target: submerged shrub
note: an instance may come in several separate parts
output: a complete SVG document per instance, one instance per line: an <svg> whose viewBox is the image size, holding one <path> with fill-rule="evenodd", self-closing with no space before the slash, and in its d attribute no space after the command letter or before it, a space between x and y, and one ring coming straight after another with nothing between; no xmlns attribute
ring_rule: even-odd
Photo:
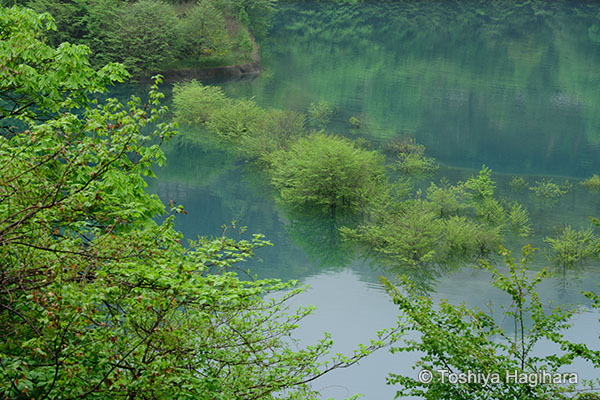
<svg viewBox="0 0 600 400"><path fill-rule="evenodd" d="M320 133L314 133L291 144L289 149L275 152L269 158L272 165L272 182L279 191L283 201L293 206L314 206L327 209L336 209L357 210L365 206L382 192L385 179L384 158L379 153L358 148L350 141L344 138Z"/></svg>
<svg viewBox="0 0 600 400"><path fill-rule="evenodd" d="M254 133L259 131L264 124L266 112L252 100L234 100L227 98L221 88L213 86L205 86L196 81L175 85L173 92L173 100L175 111L175 119L182 124L204 124L210 133L214 134L219 140L227 142L236 141L250 132Z"/></svg>
<svg viewBox="0 0 600 400"><path fill-rule="evenodd" d="M580 230L575 230L570 226L566 226L553 237L546 237L544 241L550 244L552 251L551 259L558 263L565 265L572 265L586 258L594 257L599 255L600 245L600 239L594 235L593 228L589 228Z"/></svg>
<svg viewBox="0 0 600 400"><path fill-rule="evenodd" d="M596 192L600 190L600 177L598 174L594 174L593 176L581 182L582 187L583 186L590 191L592 191Z"/></svg>
<svg viewBox="0 0 600 400"><path fill-rule="evenodd" d="M426 157L422 154L416 153L407 153L402 155L396 165L399 170L406 174L425 174L434 172L438 167L436 163L434 158Z"/></svg>
<svg viewBox="0 0 600 400"><path fill-rule="evenodd" d="M536 181L536 185L529 188L543 205L551 206L555 204L558 199L564 197L570 190L572 186L567 179L559 186L558 184L554 183L552 179L545 179L541 181Z"/></svg>
<svg viewBox="0 0 600 400"><path fill-rule="evenodd" d="M464 188L462 185L452 186L443 180L440 187L436 186L433 182L427 190L426 198L430 201L440 217L447 217L458 214L460 210L464 209L466 205L464 202Z"/></svg>
<svg viewBox="0 0 600 400"><path fill-rule="evenodd" d="M397 203L393 209L378 210L375 215L375 220L356 229L343 228L342 233L345 239L359 242L366 245L377 252L403 264L414 265L419 265L435 261L438 255L439 241L442 235L443 224L428 202L420 200L409 200L402 203Z"/></svg>
<svg viewBox="0 0 600 400"><path fill-rule="evenodd" d="M415 138L408 134L406 134L398 138L395 138L388 142L384 147L385 151L390 154L398 156L411 153L424 154L425 150L425 146L416 142Z"/></svg>
<svg viewBox="0 0 600 400"><path fill-rule="evenodd" d="M308 117L308 121L311 128L319 130L321 129L325 129L329 123L334 113L333 107L328 103L324 101L318 101L320 102L310 104L307 111Z"/></svg>
<svg viewBox="0 0 600 400"><path fill-rule="evenodd" d="M467 180L464 185L467 190L467 194L473 202L482 201L493 197L496 185L494 181L491 178L491 169L483 165L479 173L476 177L472 177Z"/></svg>
<svg viewBox="0 0 600 400"><path fill-rule="evenodd" d="M507 213L507 224L509 229L514 233L522 237L526 238L531 234L532 230L529 224L529 215L527 209L517 202L511 204L510 208Z"/></svg>
<svg viewBox="0 0 600 400"><path fill-rule="evenodd" d="M220 87L214 86L206 86L196 81L193 81L181 84L176 84L173 89L173 99L175 119L181 124L200 124L205 123L217 110L230 106L230 101L225 95Z"/></svg>
<svg viewBox="0 0 600 400"><path fill-rule="evenodd" d="M240 151L244 157L262 162L268 162L269 156L272 153L279 150L287 150L291 142L306 134L305 122L307 118L305 114L293 111L271 109L267 111L262 127L250 135L246 135L242 140L240 144Z"/></svg>
<svg viewBox="0 0 600 400"><path fill-rule="evenodd" d="M266 112L261 108L252 100L232 100L227 106L216 109L209 117L206 123L207 128L218 137L225 142L235 142L239 140L244 136L258 132L263 128Z"/></svg>
<svg viewBox="0 0 600 400"><path fill-rule="evenodd" d="M529 186L528 184L523 177L520 177L514 176L509 184L512 190L516 192L521 192L528 188Z"/></svg>
<svg viewBox="0 0 600 400"><path fill-rule="evenodd" d="M398 161L396 163L396 168L406 174L425 174L433 172L438 168L434 158L424 156L425 148L423 145L417 143L414 137L406 135L400 138L396 138L386 144L384 148L386 152L390 153L398 157Z"/></svg>

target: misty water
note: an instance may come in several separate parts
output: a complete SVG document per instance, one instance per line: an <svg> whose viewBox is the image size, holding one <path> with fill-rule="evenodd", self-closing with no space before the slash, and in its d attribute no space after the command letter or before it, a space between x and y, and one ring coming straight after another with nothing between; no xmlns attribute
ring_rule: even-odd
<svg viewBox="0 0 600 400"><path fill-rule="evenodd" d="M409 135L426 146L426 155L437 159L441 169L419 185L446 178L451 184L477 173L483 164L493 169L499 195L509 200L518 200L528 207L534 233L529 239L508 239L504 245L516 251L528 242L539 248L532 272L548 266L558 273L540 286L542 298L562 303L582 305L567 336L598 347L598 314L589 311L582 290L599 290L600 264L587 261L569 269L552 266L546 258L547 246L543 239L567 224L577 228L590 226L589 216L600 216L599 194L587 190L578 183L600 171L600 6L587 2L404 2L353 5L325 4L280 4L269 37L260 42L265 72L256 79L204 83L221 85L230 96L252 98L265 107L305 111L311 102L326 101L336 109L329 131L369 142L375 148L381 148L393 138ZM263 233L275 246L259 250L256 258L241 267L253 276L296 280L311 287L296 299L297 304L313 304L317 308L296 333L305 345L313 343L326 331L332 332L336 351L346 352L374 337L376 330L393 325L399 313L381 287L378 277L407 274L435 298L448 298L453 302L483 307L490 302L509 304L509 299L489 284L489 274L470 264L427 270L379 263L341 240L337 231L342 222L327 218L294 214L279 204L265 174L228 153L209 146L172 143L167 148L168 165L157 172L159 178L149 186L165 202L172 200L184 205L189 215L179 217L177 227L188 237L221 235L222 225L235 221L252 233ZM395 354L382 350L359 364L316 380L314 386L327 398L342 399L354 393L364 393L367 400L392 399L396 389L386 385L386 375L391 372L417 376L412 367L417 355ZM522 176L530 185L547 178L561 184L567 178L573 189L550 208L539 203L529 190L515 191L508 185L513 176ZM581 363L571 366L583 379L597 376L589 365ZM364 121L356 130L347 121L353 115ZM555 353L554 346L540 346L539 353Z"/></svg>

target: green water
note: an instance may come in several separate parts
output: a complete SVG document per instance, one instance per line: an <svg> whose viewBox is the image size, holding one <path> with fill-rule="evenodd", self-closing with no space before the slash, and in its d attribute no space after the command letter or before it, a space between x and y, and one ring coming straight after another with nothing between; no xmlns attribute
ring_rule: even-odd
<svg viewBox="0 0 600 400"><path fill-rule="evenodd" d="M589 192L577 183L600 170L600 6L589 2L406 2L352 5L324 4L280 4L269 39L261 44L266 73L254 80L220 83L231 96L254 97L261 106L305 111L310 103L324 99L337 110L328 130L352 137L362 137L378 149L389 140L407 134L415 137L442 166L433 181L446 176L452 183L475 174L483 163L493 169L501 196L522 201L529 209L535 235L526 241L508 240L506 245L516 249L528 242L543 248L543 238L567 223L580 228L589 224L588 216L600 216L599 194ZM483 307L492 298L498 305L509 301L488 285L488 275L470 266L454 266L424 271L385 265L340 241L337 229L343 221L297 215L278 205L265 175L224 152L206 147L172 144L167 150L168 166L157 172L160 178L149 187L165 201L172 199L185 206L188 213L177 224L187 237L221 234L221 226L235 220L252 232L262 232L275 246L258 251L257 258L242 267L261 277L296 279L312 287L296 301L318 307L297 334L308 345L323 331L332 332L338 351L349 351L356 343L368 341L377 329L393 324L397 314L378 282L379 275L409 274L436 297ZM388 372L411 374L415 357L387 354L384 350L354 367L316 381L315 388L323 389L323 397L343 398L353 393L365 393L365 399L393 399L394 388L384 385ZM579 290L598 290L600 264L589 262L572 269L562 270L540 288L543 297L561 302L587 304ZM508 186L513 175L522 175L530 184L549 176L560 182L568 178L573 185L572 191L551 208L543 207L527 191L516 193ZM583 310L569 336L599 347L597 315ZM587 366L580 363L572 367L587 378L598 375ZM364 122L357 131L347 122L350 116L359 116ZM541 248L534 270L547 265ZM541 352L555 352L553 347L542 347Z"/></svg>

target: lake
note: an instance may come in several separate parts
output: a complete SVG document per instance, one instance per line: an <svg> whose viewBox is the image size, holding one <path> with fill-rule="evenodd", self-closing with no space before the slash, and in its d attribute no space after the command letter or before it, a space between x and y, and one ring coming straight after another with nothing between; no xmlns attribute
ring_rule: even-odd
<svg viewBox="0 0 600 400"><path fill-rule="evenodd" d="M589 226L589 216L600 216L599 196L579 185L582 180L600 172L600 5L588 2L560 2L410 1L368 4L280 3L268 38L260 42L265 73L256 79L205 83L221 85L231 97L254 98L261 106L305 111L311 102L326 101L336 110L328 131L369 142L374 148L382 148L389 140L409 135L426 147L426 155L437 159L441 169L421 185L444 178L453 183L475 175L484 164L493 170L499 194L510 200L518 200L528 207L535 235L526 240L508 239L504 245L516 251L528 242L540 248L531 273L548 265L545 238L567 224L577 228ZM394 325L398 313L377 278L408 274L435 298L481 307L491 302L509 305L509 299L489 284L489 274L472 265L426 270L410 270L400 266L382 265L339 239L337 220L297 215L279 205L266 177L252 165L245 164L230 154L211 147L173 145L167 148L168 166L157 171L158 179L148 187L167 203L171 199L184 206L189 214L178 218L177 226L189 239L202 235L221 235L222 225L235 221L252 233L263 233L275 246L257 251L257 258L242 266L241 275L248 268L252 276L297 280L311 288L296 299L297 304L314 304L317 308L296 333L304 344L314 343L324 330L332 333L336 351L350 351L359 343L366 343L378 329ZM396 388L385 384L388 372L418 375L411 368L418 356L380 351L359 364L316 380L314 387L322 390L323 398L341 399L362 392L367 400L393 399ZM551 267L558 273L539 287L542 299L582 306L567 336L598 347L598 314L586 310L589 303L580 290L599 290L600 266L597 262L585 262L572 268ZM572 182L572 190L551 207L542 207L529 190L515 192L509 184L514 175L522 177L531 185L544 179ZM598 376L587 364L573 364L581 379ZM547 344L538 347L537 352L552 353L557 349ZM359 129L353 128L348 121L353 115L362 121Z"/></svg>

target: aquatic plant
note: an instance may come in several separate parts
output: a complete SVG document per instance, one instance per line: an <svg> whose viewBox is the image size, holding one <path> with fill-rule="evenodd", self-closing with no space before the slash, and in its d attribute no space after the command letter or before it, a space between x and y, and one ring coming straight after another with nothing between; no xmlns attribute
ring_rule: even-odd
<svg viewBox="0 0 600 400"><path fill-rule="evenodd" d="M287 150L276 151L270 155L272 183L278 190L284 202L295 207L314 207L330 210L344 210L355 211L364 207L382 193L385 180L384 156L379 153L358 148L349 140L341 137L320 133L313 133L292 143Z"/></svg>
<svg viewBox="0 0 600 400"><path fill-rule="evenodd" d="M532 231L529 221L529 214L526 208L517 202L513 202L508 210L507 215L507 224L509 229L514 233L524 238L525 238L531 235Z"/></svg>
<svg viewBox="0 0 600 400"><path fill-rule="evenodd" d="M270 154L279 150L286 150L293 141L306 134L306 115L302 113L291 111L272 109L267 111L264 121L260 128L246 135L242 138L238 147L242 156L248 159L255 160L262 164L268 164Z"/></svg>
<svg viewBox="0 0 600 400"><path fill-rule="evenodd" d="M422 154L416 153L407 153L402 155L395 165L396 168L406 174L419 175L431 173L437 170L438 166L435 162L435 158L426 157Z"/></svg>
<svg viewBox="0 0 600 400"><path fill-rule="evenodd" d="M398 156L411 153L424 154L425 150L425 146L416 142L416 140L411 134L405 134L400 137L395 138L388 142L384 147L384 151L391 154Z"/></svg>
<svg viewBox="0 0 600 400"><path fill-rule="evenodd" d="M196 80L188 82L175 84L173 88L173 100L175 119L179 124L202 124L209 120L213 113L222 108L229 106L231 102L225 95L221 88L216 86L206 86Z"/></svg>
<svg viewBox="0 0 600 400"><path fill-rule="evenodd" d="M509 184L510 187L512 191L517 192L521 192L529 188L529 185L522 176L513 176Z"/></svg>
<svg viewBox="0 0 600 400"><path fill-rule="evenodd" d="M600 177L598 174L594 174L593 176L587 179L580 183L581 185L590 191L596 192L600 190Z"/></svg>
<svg viewBox="0 0 600 400"><path fill-rule="evenodd" d="M307 110L308 120L309 126L314 129L320 130L321 129L325 129L329 123L334 113L334 109L330 104L324 101L320 101L311 103L310 104Z"/></svg>
<svg viewBox="0 0 600 400"><path fill-rule="evenodd" d="M575 230L569 225L557 231L553 237L547 237L543 240L550 245L552 252L549 258L555 262L564 265L572 265L584 259L592 257L597 257L600 253L600 239L595 235L592 227L584 229Z"/></svg>
<svg viewBox="0 0 600 400"><path fill-rule="evenodd" d="M482 201L489 198L493 197L496 185L494 181L491 178L491 169L483 165L478 175L470 177L464 184L467 196L471 199L472 202Z"/></svg>
<svg viewBox="0 0 600 400"><path fill-rule="evenodd" d="M552 179L545 179L541 181L536 181L536 185L529 188L534 194L537 199L545 206L551 206L555 204L559 199L563 197L569 192L572 187L568 180L565 180L562 185L559 186L558 184L554 183Z"/></svg>
<svg viewBox="0 0 600 400"><path fill-rule="evenodd" d="M360 119L356 116L351 116L348 121L350 125L354 128L359 129L361 125L361 119Z"/></svg>

